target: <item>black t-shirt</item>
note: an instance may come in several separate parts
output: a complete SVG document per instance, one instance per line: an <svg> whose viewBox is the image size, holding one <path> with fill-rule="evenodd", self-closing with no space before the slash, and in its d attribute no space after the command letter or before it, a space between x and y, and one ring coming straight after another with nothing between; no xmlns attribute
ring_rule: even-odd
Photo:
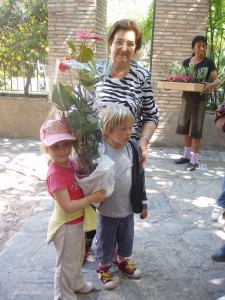
<svg viewBox="0 0 225 300"><path fill-rule="evenodd" d="M195 65L195 69L198 70L205 67L208 67L208 72L206 78L206 80L209 80L210 73L215 70L216 70L216 67L214 62L210 59L206 57L204 57L204 59L202 61ZM190 61L192 57L189 58L183 61L183 66L186 68L188 68L190 63Z"/></svg>

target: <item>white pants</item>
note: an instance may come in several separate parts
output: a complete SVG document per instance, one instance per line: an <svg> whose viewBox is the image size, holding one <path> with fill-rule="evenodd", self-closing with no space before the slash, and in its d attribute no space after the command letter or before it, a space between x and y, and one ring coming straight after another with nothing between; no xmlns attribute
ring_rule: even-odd
<svg viewBox="0 0 225 300"><path fill-rule="evenodd" d="M56 234L53 240L56 250L56 269L54 279L54 300L77 300L77 295L76 297L75 292L81 289L85 286L84 277L82 271L82 266L84 257L85 245L85 237L83 229L83 222L71 225L62 225Z"/></svg>

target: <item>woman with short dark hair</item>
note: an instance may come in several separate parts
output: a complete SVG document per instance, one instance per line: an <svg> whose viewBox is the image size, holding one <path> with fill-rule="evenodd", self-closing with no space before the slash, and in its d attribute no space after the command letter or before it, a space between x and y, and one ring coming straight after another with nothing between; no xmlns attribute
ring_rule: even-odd
<svg viewBox="0 0 225 300"><path fill-rule="evenodd" d="M193 171L199 166L199 162L198 157L200 146L200 141L202 137L203 124L205 115L205 110L206 94L208 94L219 85L219 81L216 68L214 62L206 56L206 52L207 42L205 36L197 36L192 40L192 45L193 55L187 59L183 61L183 66L188 70L190 64L195 64L195 70L199 71L203 68L209 68L206 76L205 87L201 93L197 92L192 92L184 91L182 95L182 104L179 117L177 126L176 133L184 136L184 155L175 161L176 164L187 164L185 170L189 171ZM211 82L208 80L211 79Z"/></svg>

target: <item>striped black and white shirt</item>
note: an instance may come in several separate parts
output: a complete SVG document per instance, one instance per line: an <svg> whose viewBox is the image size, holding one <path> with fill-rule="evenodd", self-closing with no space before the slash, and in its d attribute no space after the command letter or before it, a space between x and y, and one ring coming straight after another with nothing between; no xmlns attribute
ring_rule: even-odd
<svg viewBox="0 0 225 300"><path fill-rule="evenodd" d="M138 139L140 136L142 125L145 123L154 122L157 126L159 119L158 114L158 110L156 105L150 79L150 74L145 68L141 67L136 64L132 62L130 66L129 73L124 78L118 79L114 78L109 75L103 80L105 81L100 81L95 87L92 95L92 99L94 102L93 107L95 111L101 111L101 109L109 105L117 104L121 104L129 108L133 114L135 118L135 123L132 130L132 138Z"/></svg>

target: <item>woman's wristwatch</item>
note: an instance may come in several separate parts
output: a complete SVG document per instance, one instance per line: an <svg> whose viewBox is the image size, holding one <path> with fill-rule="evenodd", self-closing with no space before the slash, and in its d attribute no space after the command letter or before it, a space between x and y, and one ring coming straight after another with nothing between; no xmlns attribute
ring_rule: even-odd
<svg viewBox="0 0 225 300"><path fill-rule="evenodd" d="M145 135L141 135L140 139L142 139L146 140L149 145L150 139L151 138L149 138Z"/></svg>

